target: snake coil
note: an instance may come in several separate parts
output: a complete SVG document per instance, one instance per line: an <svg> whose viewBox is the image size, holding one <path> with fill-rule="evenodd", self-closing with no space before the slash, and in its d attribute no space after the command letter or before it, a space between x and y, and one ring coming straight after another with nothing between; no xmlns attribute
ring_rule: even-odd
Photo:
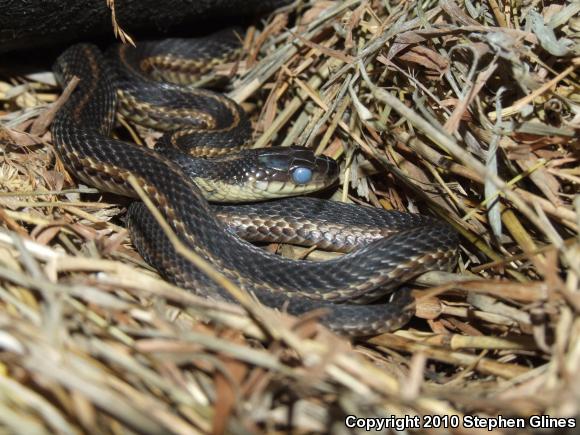
<svg viewBox="0 0 580 435"><path fill-rule="evenodd" d="M336 179L338 168L331 159L314 156L310 150L293 148L268 152L263 157L254 150L241 152L241 157L227 155L212 159L191 159L173 147L162 153L144 147L110 138L119 96L143 107L160 106L162 115L153 123L169 125L163 141L171 143L186 136L170 126L173 119L191 124L188 130L204 130L236 131L222 124L235 123L248 128L243 112L223 96L201 90L180 91L172 85L167 87L144 80L149 96L139 103L140 94L118 85L131 80L120 76L95 46L83 44L71 47L60 56L55 65L55 72L63 87L76 75L80 83L54 119L52 130L56 150L69 171L85 182L103 190L136 197L128 179L131 174L139 183L186 246L214 265L223 275L267 305L298 315L314 309L323 309L322 322L339 333L350 335L368 335L398 328L412 316L409 291L396 291L391 301L384 302L385 297L408 280L430 269L448 269L456 262L457 234L447 225L427 216L395 212L307 198L293 198L261 204L211 207L205 197L209 188L203 184L221 174L234 179L216 182L241 191L241 183L251 183L255 191L273 189L285 193L293 183L300 188L293 195L307 190L306 185L287 178L295 166L308 167L316 177ZM176 252L159 225L142 204L136 203L129 208L129 225L133 241L143 257L171 282L204 295L231 300L231 296ZM339 244L342 251L360 248L339 258L323 262L289 260L265 251L238 237L235 231L251 239L261 241L280 240L327 247ZM199 119L186 120L183 104L191 104ZM268 166L253 172L245 166L251 161ZM215 106L217 101L232 109L226 117ZM193 140L207 148L208 137ZM221 219L231 219L234 223L228 229ZM136 118L150 119L143 109ZM166 99L167 89L178 101ZM172 160L176 155L189 163ZM131 103L122 103L128 113ZM231 149L237 146L225 140Z"/></svg>

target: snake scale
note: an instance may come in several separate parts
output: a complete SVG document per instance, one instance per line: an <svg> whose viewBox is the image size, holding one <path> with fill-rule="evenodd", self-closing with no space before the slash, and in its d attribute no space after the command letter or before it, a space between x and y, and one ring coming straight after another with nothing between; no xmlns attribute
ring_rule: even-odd
<svg viewBox="0 0 580 435"><path fill-rule="evenodd" d="M229 202L219 191L223 187L244 201L255 200L258 191L272 197L306 193L333 183L338 175L338 166L332 159L314 155L310 150L294 147L281 149L247 150L232 154L216 151L214 158L191 158L187 153L238 148L250 135L249 123L241 108L221 94L158 82L169 77L150 77L147 70L158 72L168 65L185 63L184 57L163 57L161 50L176 50L203 58L212 44L211 39L191 42L186 49L182 40L114 50L112 62L93 45L79 44L67 49L55 63L55 74L63 87L76 75L81 80L52 123L52 135L57 152L69 171L82 181L103 190L137 197L127 179L134 177L186 246L209 262L226 277L266 305L299 315L315 309L322 309L321 321L338 333L354 336L373 334L398 328L412 317L411 298L408 290L392 291L417 275L432 269L449 269L456 261L458 236L448 225L428 216L383 210L310 198L289 198L257 204L229 205L210 205L206 197ZM176 252L157 222L142 203L136 202L129 207L128 220L132 239L140 254L169 281L205 296L233 300L229 294ZM110 138L117 109L141 123L165 130L159 151ZM240 235L254 241L278 241L333 248L349 253L338 258L322 262L291 260L268 252L242 239ZM179 83L184 76L179 68L169 67L170 76ZM249 185L251 194L243 193ZM203 64L211 63L208 56Z"/></svg>

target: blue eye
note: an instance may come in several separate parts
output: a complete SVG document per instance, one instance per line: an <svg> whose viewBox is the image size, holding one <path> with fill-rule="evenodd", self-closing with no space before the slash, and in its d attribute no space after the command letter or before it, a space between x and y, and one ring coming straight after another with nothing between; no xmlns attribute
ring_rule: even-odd
<svg viewBox="0 0 580 435"><path fill-rule="evenodd" d="M293 181L297 184L305 184L311 181L312 177L313 174L311 169L304 167L298 167L292 171L292 175Z"/></svg>

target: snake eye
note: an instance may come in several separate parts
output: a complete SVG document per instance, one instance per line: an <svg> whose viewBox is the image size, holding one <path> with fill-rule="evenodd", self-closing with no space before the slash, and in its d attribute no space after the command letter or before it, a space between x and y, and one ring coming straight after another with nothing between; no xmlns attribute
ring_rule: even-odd
<svg viewBox="0 0 580 435"><path fill-rule="evenodd" d="M292 172L292 177L293 181L297 184L306 184L312 180L313 173L312 170L306 167L296 167Z"/></svg>

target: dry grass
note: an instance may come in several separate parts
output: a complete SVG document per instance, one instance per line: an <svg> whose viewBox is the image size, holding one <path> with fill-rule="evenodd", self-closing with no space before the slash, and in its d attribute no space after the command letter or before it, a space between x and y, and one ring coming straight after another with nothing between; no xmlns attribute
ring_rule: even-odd
<svg viewBox="0 0 580 435"><path fill-rule="evenodd" d="M342 161L344 174L337 198L383 207L435 213L453 224L463 236L460 266L456 274L431 276L430 289L417 292L417 319L404 329L351 344L318 326L315 317L296 319L258 307L245 294L238 294L245 308L209 301L163 282L135 253L121 222L126 203L77 184L55 157L48 129L59 90L43 82L51 75L26 77L13 73L0 76L0 186L0 423L7 433L167 433L284 431L345 433L345 416L455 415L572 417L580 414L580 280L578 132L580 122L578 4L542 6L540 2L454 1L392 2L351 0L342 2L320 1L279 12L264 27L247 32L245 60L218 73L237 71L231 96L245 105L255 121L257 147L273 143L306 145Z"/></svg>

